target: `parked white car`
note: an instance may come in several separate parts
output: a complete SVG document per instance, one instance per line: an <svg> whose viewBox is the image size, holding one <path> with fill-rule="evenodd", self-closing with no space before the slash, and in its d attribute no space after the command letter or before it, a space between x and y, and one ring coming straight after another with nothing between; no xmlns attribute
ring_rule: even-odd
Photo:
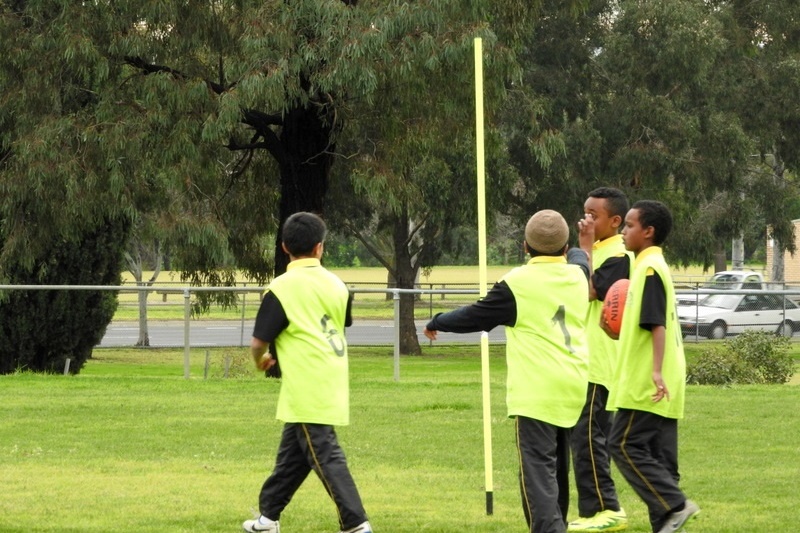
<svg viewBox="0 0 800 533"><path fill-rule="evenodd" d="M710 278L699 285L699 288L726 290L749 289L761 289L765 288L765 282L763 276L760 272L740 270L732 270L728 271L720 271L713 274ZM707 295L692 296L683 294L678 297L677 301L678 305L694 305L698 302L702 304Z"/></svg>
<svg viewBox="0 0 800 533"><path fill-rule="evenodd" d="M791 336L800 329L800 307L790 299L774 294L767 293L758 295L724 294L714 294L706 296L698 305L678 305L677 311L683 334L692 336L696 335L716 339L722 339L729 335L741 333L745 330L771 331L786 336Z"/></svg>

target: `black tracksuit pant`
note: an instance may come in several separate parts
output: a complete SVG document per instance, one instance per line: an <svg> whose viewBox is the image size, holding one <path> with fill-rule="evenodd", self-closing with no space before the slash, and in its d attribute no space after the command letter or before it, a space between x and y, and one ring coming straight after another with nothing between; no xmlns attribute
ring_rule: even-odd
<svg viewBox="0 0 800 533"><path fill-rule="evenodd" d="M569 503L569 463L570 457L569 438L570 430L531 418L516 416L516 435L520 466L520 483L523 509L530 533L564 533L566 529L566 520Z"/></svg>
<svg viewBox="0 0 800 533"><path fill-rule="evenodd" d="M366 521L367 517L358 492L347 465L346 458L339 444L333 426L301 423L287 423L284 427L274 470L265 482L261 490L259 504L261 514L272 520L278 520L281 514L312 469L317 474L326 490L334 502L337 509L340 528L344 530L351 529Z"/></svg>
<svg viewBox="0 0 800 533"><path fill-rule="evenodd" d="M620 409L614 418L610 439L611 454L621 473L639 496L647 505L653 531L657 532L664 524L668 513L684 504L687 498L679 487L677 420L642 411L624 409Z"/></svg>
<svg viewBox="0 0 800 533"><path fill-rule="evenodd" d="M619 511L620 507L614 482L611 476L611 459L608 448L608 437L611 431L612 415L606 408L609 392L603 385L589 382L586 402L578 422L572 431L571 438L572 457L574 474L578 495L578 508L580 517L591 517L598 513L606 510Z"/></svg>

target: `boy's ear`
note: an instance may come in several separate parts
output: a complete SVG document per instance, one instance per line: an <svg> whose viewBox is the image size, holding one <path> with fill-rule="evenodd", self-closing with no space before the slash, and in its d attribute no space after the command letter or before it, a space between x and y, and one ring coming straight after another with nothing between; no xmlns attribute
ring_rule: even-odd
<svg viewBox="0 0 800 533"><path fill-rule="evenodd" d="M615 229L617 229L622 225L623 221L623 217L622 217L618 215L614 215L611 219L611 227Z"/></svg>
<svg viewBox="0 0 800 533"><path fill-rule="evenodd" d="M652 242L654 239L655 232L655 228L652 226L646 226L648 227L643 228L643 237L648 240Z"/></svg>

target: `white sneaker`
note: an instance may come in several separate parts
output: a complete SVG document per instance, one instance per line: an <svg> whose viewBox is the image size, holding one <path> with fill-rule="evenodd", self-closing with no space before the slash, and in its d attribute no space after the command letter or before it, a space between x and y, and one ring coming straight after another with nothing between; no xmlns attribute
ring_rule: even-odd
<svg viewBox="0 0 800 533"><path fill-rule="evenodd" d="M245 520L242 526L245 532L252 533L280 533L279 521L273 521L261 515L258 519Z"/></svg>
<svg viewBox="0 0 800 533"><path fill-rule="evenodd" d="M343 530L338 533L374 533L368 521L367 521L351 529Z"/></svg>
<svg viewBox="0 0 800 533"><path fill-rule="evenodd" d="M683 510L669 514L667 518L666 522L659 531L659 533L671 533L680 531L687 522L700 514L701 510L697 504L692 501L687 499Z"/></svg>

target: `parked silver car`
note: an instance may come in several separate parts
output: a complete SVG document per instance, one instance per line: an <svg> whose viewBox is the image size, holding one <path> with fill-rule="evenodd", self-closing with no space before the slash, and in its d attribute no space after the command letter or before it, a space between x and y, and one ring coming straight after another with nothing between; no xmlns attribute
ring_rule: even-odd
<svg viewBox="0 0 800 533"><path fill-rule="evenodd" d="M683 335L701 336L713 339L719 339L748 330L772 331L785 336L791 336L800 329L800 307L791 300L780 295L766 293L757 295L725 294L712 294L702 299L698 305L677 305L678 315Z"/></svg>

